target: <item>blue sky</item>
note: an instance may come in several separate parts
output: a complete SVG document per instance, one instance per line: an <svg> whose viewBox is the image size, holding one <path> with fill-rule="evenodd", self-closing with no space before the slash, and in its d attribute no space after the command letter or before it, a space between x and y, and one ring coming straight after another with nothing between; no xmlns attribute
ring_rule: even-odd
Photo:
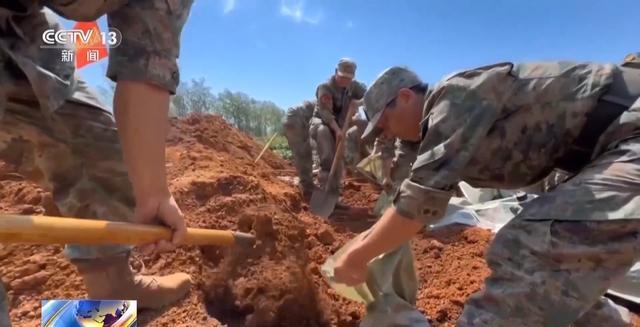
<svg viewBox="0 0 640 327"><path fill-rule="evenodd" d="M514 0L324 0L196 0L182 35L180 63L182 81L203 77L215 92L225 89L244 92L257 99L273 101L284 109L314 97L315 87L331 75L339 57L352 57L358 64L357 78L369 85L378 73L392 65L407 65L416 71L425 81L433 83L453 71L503 61L550 60L562 59L607 62L620 62L627 53L640 50L637 14L640 10L640 2L636 0L538 0L534 1ZM80 74L96 86L105 83L106 60L80 70Z"/></svg>

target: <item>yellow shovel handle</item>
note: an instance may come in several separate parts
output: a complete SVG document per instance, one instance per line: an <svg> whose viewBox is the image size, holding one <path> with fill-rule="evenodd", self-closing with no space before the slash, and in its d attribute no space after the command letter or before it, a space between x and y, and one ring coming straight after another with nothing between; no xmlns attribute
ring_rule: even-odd
<svg viewBox="0 0 640 327"><path fill-rule="evenodd" d="M96 245L115 244L138 245L154 242L162 239L170 240L172 232L169 228L160 226L98 220L42 216L31 216L4 214L0 216L0 243L68 244L77 244ZM183 244L190 245L210 245L229 246L241 242L254 240L252 235L224 230L219 230L188 228L187 234Z"/></svg>

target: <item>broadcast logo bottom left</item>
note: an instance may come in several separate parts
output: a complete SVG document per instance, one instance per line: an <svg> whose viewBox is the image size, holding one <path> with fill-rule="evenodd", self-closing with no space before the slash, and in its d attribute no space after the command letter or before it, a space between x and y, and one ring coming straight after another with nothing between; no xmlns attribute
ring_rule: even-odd
<svg viewBox="0 0 640 327"><path fill-rule="evenodd" d="M136 301L124 300L42 300L42 315L41 327L137 327L137 306Z"/></svg>

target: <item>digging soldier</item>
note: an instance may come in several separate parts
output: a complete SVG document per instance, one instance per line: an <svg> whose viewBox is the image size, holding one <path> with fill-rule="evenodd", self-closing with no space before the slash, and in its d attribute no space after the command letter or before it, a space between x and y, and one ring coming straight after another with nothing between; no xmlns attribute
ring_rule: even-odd
<svg viewBox="0 0 640 327"><path fill-rule="evenodd" d="M347 130L345 142L344 162L348 171L355 172L357 165L361 160L369 155L369 146L373 147L378 139L377 139L372 142L362 138L362 134L369 122L365 119L361 118L356 114L351 121L350 128Z"/></svg>
<svg viewBox="0 0 640 327"><path fill-rule="evenodd" d="M294 163L299 177L299 185L304 197L307 201L310 199L314 189L314 185L312 172L313 162L312 151L309 134L309 123L316 105L315 101L304 101L302 105L296 106L288 109L283 127L284 134L292 151L294 159Z"/></svg>
<svg viewBox="0 0 640 327"><path fill-rule="evenodd" d="M498 232L487 254L487 262L492 271L483 289L467 301L457 326L629 326L629 314L602 297L613 281L623 276L640 257L640 199L640 75L638 54L628 56L623 65L564 62L530 63L515 64L503 63L461 72L443 81L430 92L425 92L417 75L406 68L393 67L383 72L368 90L365 99L367 114L371 119L365 135L381 131L403 139L421 143L409 177L402 182L393 205L371 229L336 262L335 279L352 286L364 282L367 275L367 263L375 257L404 245L426 224L434 223L443 216L455 185L462 180L478 187L514 189L531 185L545 177L555 168L572 173L573 177L524 205L523 210ZM415 272L409 270L406 275L415 279Z"/></svg>
<svg viewBox="0 0 640 327"><path fill-rule="evenodd" d="M51 192L61 214L68 217L131 220L141 223L164 223L174 230L172 242L163 241L143 247L144 252L169 250L183 238L186 230L183 216L168 188L166 179L164 143L168 127L169 96L175 92L179 79L177 63L181 30L188 16L191 5L191 0L175 1L154 0L140 1L47 1L45 9L42 1L25 1L0 4L0 159L13 166L18 172ZM65 254L77 268L83 279L89 297L101 299L136 299L140 308L158 308L176 301L188 292L191 283L188 274L178 273L166 276L143 276L134 274L128 263L131 248L124 246L81 246L69 244L65 248ZM42 47L42 34L47 29L61 30L56 17L47 8L70 20L92 21L107 13L109 26L119 29L123 38L119 47L111 49L107 76L116 83L114 102L115 119L84 82L76 78L74 63L61 61L61 50ZM9 326L6 293L1 291L0 325Z"/></svg>
<svg viewBox="0 0 640 327"><path fill-rule="evenodd" d="M326 82L319 85L316 90L316 106L310 121L309 135L314 139L320 162L320 172L318 178L321 188L327 181L336 149L337 141L345 137L351 138L357 134L357 126L351 127L346 136L342 134L341 127L351 106L360 107L366 88L363 84L355 80L356 63L350 59L344 58L339 60L333 76ZM339 185L343 175L344 163L340 162L335 175L334 185Z"/></svg>
<svg viewBox="0 0 640 327"><path fill-rule="evenodd" d="M314 187L313 176L312 172L313 162L311 140L309 136L309 124L316 106L316 101L304 101L301 105L295 106L288 109L285 117L285 121L283 125L284 134L292 151L297 172L299 179L299 187L301 190L304 198L308 201L313 193ZM352 121L353 125L347 132L345 147L345 163L350 166L355 166L360 160L362 151L361 142L361 136L367 125L367 121L362 119ZM389 172L391 167L391 163L394 157L395 146L394 139L390 138L384 140L377 138L374 144L375 151L382 153L383 161L386 167L385 171Z"/></svg>

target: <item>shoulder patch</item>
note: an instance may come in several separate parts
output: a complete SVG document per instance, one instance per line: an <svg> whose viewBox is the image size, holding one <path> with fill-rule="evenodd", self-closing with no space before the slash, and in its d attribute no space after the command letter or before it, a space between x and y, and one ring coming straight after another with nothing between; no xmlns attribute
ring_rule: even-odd
<svg viewBox="0 0 640 327"><path fill-rule="evenodd" d="M332 98L330 94L326 93L320 95L320 101L323 105L327 105L331 103L332 102Z"/></svg>

